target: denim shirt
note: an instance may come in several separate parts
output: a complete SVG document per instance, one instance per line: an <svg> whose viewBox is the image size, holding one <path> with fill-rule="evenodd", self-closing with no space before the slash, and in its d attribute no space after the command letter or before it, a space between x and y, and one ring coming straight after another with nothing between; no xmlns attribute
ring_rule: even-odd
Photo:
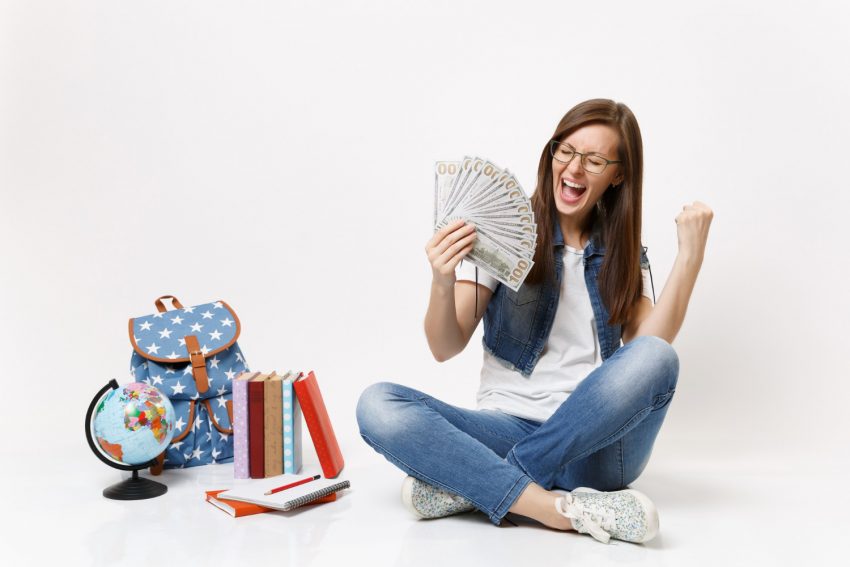
<svg viewBox="0 0 850 567"><path fill-rule="evenodd" d="M491 354L499 359L508 367L518 371L525 377L530 376L543 351L552 327L559 300L563 269L564 239L558 222L554 222L553 251L557 281L534 284L525 283L515 292L501 283L492 296L484 316L484 330L483 347ZM600 294L597 282L604 258L605 250L598 231L594 231L584 249L584 274L598 333L602 359L607 359L621 347L621 325L608 325L609 314ZM647 248L642 247L640 263L642 268L649 268L649 263L646 254Z"/></svg>

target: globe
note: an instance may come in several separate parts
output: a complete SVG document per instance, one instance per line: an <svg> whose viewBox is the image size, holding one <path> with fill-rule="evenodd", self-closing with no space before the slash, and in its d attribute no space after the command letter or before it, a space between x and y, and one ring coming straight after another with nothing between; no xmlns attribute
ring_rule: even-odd
<svg viewBox="0 0 850 567"><path fill-rule="evenodd" d="M93 421L93 428L95 439L102 450L115 460L128 465L135 465L147 463L155 458L166 449L174 434L175 412L169 399L153 386L136 382L111 390L101 401L97 407Z"/></svg>
<svg viewBox="0 0 850 567"><path fill-rule="evenodd" d="M104 490L104 497L126 500L148 498L164 494L167 489L163 484L138 477L138 471L150 465L168 446L174 434L175 412L170 400L156 388L144 383L131 383L120 387L114 378L96 394L89 407L86 417L86 434L90 448L101 461L114 468L133 472L133 477Z"/></svg>

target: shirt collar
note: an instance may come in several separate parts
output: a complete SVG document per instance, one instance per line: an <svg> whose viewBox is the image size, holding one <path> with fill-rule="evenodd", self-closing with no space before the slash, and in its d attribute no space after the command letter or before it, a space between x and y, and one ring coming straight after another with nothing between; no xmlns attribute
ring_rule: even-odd
<svg viewBox="0 0 850 567"><path fill-rule="evenodd" d="M591 235L585 247L584 252L585 258L595 255L604 255L607 249L602 245L601 223L596 221L592 230ZM563 247L565 243L561 228L556 214L554 219L553 242L553 247Z"/></svg>

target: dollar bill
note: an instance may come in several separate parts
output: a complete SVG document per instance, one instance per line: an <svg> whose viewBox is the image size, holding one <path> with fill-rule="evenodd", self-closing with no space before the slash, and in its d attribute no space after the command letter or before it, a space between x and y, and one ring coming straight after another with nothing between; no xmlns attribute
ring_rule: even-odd
<svg viewBox="0 0 850 567"><path fill-rule="evenodd" d="M455 212L460 203L464 201L470 190L473 182L485 161L480 158L467 156L462 159L459 175L443 210L443 215L444 219Z"/></svg>
<svg viewBox="0 0 850 567"><path fill-rule="evenodd" d="M505 285L515 291L519 289L534 264L532 259L512 253L493 239L479 231L473 248L465 259L476 265Z"/></svg>
<svg viewBox="0 0 850 567"><path fill-rule="evenodd" d="M461 162L457 161L437 161L435 167L435 193L434 216L434 223L435 230L439 220L438 216L442 213L446 202L458 178L460 172Z"/></svg>
<svg viewBox="0 0 850 567"><path fill-rule="evenodd" d="M478 234L484 234L491 238L503 246L510 249L522 256L530 258L533 257L535 248L536 236L532 237L528 235L518 236L512 233L505 231L495 224L479 222L475 224Z"/></svg>
<svg viewBox="0 0 850 567"><path fill-rule="evenodd" d="M470 209L475 209L482 198L495 189L505 181L506 177L503 171L496 165L486 160L472 162L473 174L469 183L469 189L465 194L464 198L457 207L465 210Z"/></svg>
<svg viewBox="0 0 850 567"><path fill-rule="evenodd" d="M515 291L520 287L534 264L533 260L537 239L537 227L530 201L516 178L509 170L501 168L489 160L474 156L466 156L460 161L438 161L435 165L434 210L433 222L435 231L460 218L476 225L477 239L466 259Z"/></svg>
<svg viewBox="0 0 850 567"><path fill-rule="evenodd" d="M510 172L504 171L490 184L472 198L467 200L464 204L467 208L474 209L480 209L512 201L518 199L526 199L525 195L515 178Z"/></svg>

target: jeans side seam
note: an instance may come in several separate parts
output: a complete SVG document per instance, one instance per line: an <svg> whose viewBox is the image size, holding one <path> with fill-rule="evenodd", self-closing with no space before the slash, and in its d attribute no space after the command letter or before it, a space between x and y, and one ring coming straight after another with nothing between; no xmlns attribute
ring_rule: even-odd
<svg viewBox="0 0 850 567"><path fill-rule="evenodd" d="M624 456L624 448L623 437L618 442L618 456L620 476L620 485L622 488L625 484Z"/></svg>

